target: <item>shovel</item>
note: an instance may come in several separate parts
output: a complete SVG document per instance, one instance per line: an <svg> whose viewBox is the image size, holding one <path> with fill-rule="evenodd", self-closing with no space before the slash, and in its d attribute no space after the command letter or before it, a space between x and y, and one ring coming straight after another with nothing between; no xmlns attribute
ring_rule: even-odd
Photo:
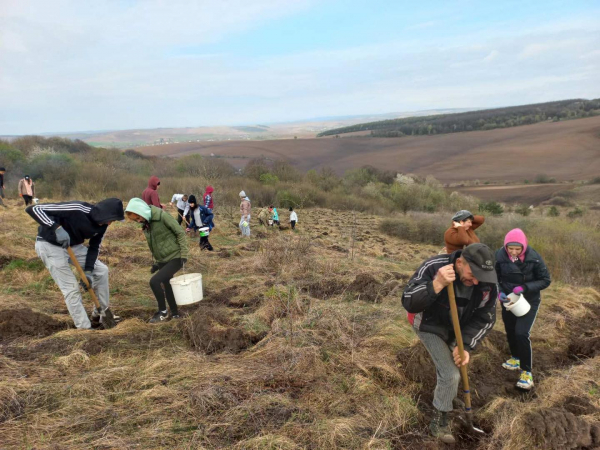
<svg viewBox="0 0 600 450"><path fill-rule="evenodd" d="M462 424L468 433L473 435L480 436L486 435L484 431L478 428L473 425L473 414L471 406L471 397L468 377L467 366L469 365L460 365L460 371L463 384L464 400L464 417L459 417ZM453 326L461 360L464 360L464 348L457 308L453 282L448 287L449 301Z"/></svg>
<svg viewBox="0 0 600 450"><path fill-rule="evenodd" d="M117 323L112 312L108 307L103 310L95 293L89 283L86 276L75 255L70 246L67 249L71 261L76 268L79 274L82 281L87 287L87 291L89 292L96 309L100 314L100 321L106 329L115 327Z"/></svg>

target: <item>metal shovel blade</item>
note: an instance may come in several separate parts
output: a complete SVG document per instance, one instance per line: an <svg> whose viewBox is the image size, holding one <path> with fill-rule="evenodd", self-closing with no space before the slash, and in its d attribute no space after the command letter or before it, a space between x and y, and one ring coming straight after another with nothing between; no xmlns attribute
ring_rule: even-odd
<svg viewBox="0 0 600 450"><path fill-rule="evenodd" d="M482 437L486 435L485 431L473 425L472 411L466 411L466 406L464 402L459 398L455 398L453 401L454 408L461 411L457 416L458 421L461 427L469 434L476 437Z"/></svg>

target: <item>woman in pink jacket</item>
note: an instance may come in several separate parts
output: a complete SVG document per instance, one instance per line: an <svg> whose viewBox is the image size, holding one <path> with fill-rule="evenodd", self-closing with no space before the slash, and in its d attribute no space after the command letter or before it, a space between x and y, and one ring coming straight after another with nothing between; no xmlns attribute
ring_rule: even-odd
<svg viewBox="0 0 600 450"><path fill-rule="evenodd" d="M250 226L251 210L251 206L250 199L246 195L246 194L243 190L238 194L241 200L240 209L241 218L239 226L243 237L250 237Z"/></svg>

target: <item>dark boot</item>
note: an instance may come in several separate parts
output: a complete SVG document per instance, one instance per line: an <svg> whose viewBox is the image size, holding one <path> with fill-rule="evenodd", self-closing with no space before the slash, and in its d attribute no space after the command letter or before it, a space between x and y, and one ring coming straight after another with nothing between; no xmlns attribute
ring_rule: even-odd
<svg viewBox="0 0 600 450"><path fill-rule="evenodd" d="M449 413L440 411L436 409L434 411L434 415L429 427L432 435L438 439L442 442L448 444L453 444L456 442L454 437L451 432L450 423Z"/></svg>

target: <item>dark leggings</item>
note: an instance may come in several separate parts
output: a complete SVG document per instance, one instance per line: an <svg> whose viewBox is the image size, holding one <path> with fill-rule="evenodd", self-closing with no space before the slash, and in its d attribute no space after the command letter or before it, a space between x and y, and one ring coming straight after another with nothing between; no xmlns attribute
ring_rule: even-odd
<svg viewBox="0 0 600 450"><path fill-rule="evenodd" d="M178 215L177 220L180 226L182 224L183 218L184 210L177 208L178 212ZM188 212L188 214L185 218L187 222L186 221L186 225L189 224L190 220L190 215Z"/></svg>
<svg viewBox="0 0 600 450"><path fill-rule="evenodd" d="M531 329L535 320L539 306L540 300L535 301L530 301L531 307L530 311L523 316L519 317L502 307L502 316L512 357L520 359L520 365L521 369L530 372L532 371L532 350L530 336Z"/></svg>
<svg viewBox="0 0 600 450"><path fill-rule="evenodd" d="M290 221L291 227L293 230L295 229L296 221L292 221L294 220Z"/></svg>
<svg viewBox="0 0 600 450"><path fill-rule="evenodd" d="M168 304L172 315L178 314L177 304L176 304L172 288L169 281L182 267L182 262L180 258L176 258L166 263L158 263L159 269L150 280L150 286L158 303L159 311L166 311L165 294L166 296L166 301Z"/></svg>
<svg viewBox="0 0 600 450"><path fill-rule="evenodd" d="M24 203L25 201L25 206L31 205L33 197L28 195L23 195Z"/></svg>

